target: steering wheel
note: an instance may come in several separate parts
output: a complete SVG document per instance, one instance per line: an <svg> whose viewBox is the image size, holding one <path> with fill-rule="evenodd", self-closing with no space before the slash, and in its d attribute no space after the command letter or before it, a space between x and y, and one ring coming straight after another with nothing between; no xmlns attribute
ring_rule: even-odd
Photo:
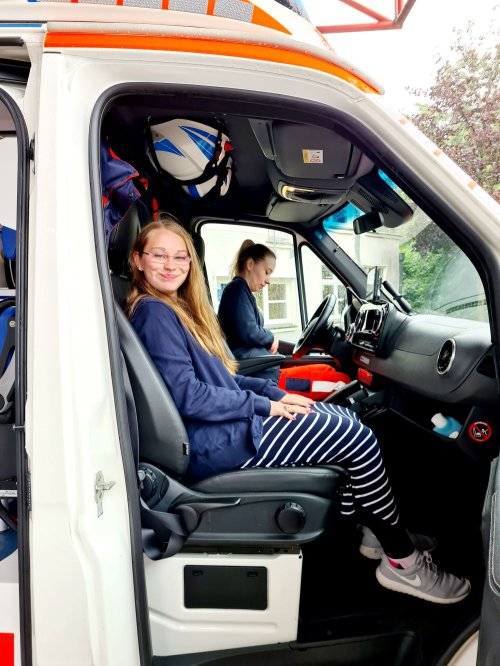
<svg viewBox="0 0 500 666"><path fill-rule="evenodd" d="M322 302L315 312L303 331L300 338L293 349L292 354L294 359L300 359L309 351L317 345L318 341L322 339L330 317L334 309L337 299L334 294L329 294Z"/></svg>

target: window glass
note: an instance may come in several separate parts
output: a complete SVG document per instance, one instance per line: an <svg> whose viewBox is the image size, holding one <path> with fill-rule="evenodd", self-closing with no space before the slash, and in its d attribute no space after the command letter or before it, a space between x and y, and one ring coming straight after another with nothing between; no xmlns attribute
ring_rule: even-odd
<svg viewBox="0 0 500 666"><path fill-rule="evenodd" d="M13 119L7 106L0 100L0 202L0 352L3 360L0 370L0 500L4 514L5 521L0 520L0 533L4 538L5 550L0 543L1 558L10 555L15 549L17 543L14 526L18 521L17 499L18 487L18 473L16 455L17 446L13 425L16 413L14 401L18 379L15 361L24 357L23 352L14 354L16 328L15 275L18 174L18 142ZM7 617L9 614L9 602L7 598ZM0 664L4 662L0 654Z"/></svg>
<svg viewBox="0 0 500 666"><path fill-rule="evenodd" d="M235 257L243 241L249 239L267 246L274 252L277 258L276 267L269 286L254 294L258 306L263 314L265 327L270 329L280 339L295 342L299 339L302 329L298 299L297 277L293 238L291 234L266 228L228 224L209 223L202 226L201 234L205 242L205 264L213 306L217 312L223 289L232 278L232 270Z"/></svg>
<svg viewBox="0 0 500 666"><path fill-rule="evenodd" d="M15 233L17 210L17 139L13 131L13 125L8 111L0 101L0 164L2 168L2 176L0 180L0 199L2 203L0 211L0 298L10 294L9 288L13 288L14 284Z"/></svg>
<svg viewBox="0 0 500 666"><path fill-rule="evenodd" d="M334 274L308 246L304 245L300 247L304 272L304 278L306 294L307 316L310 319L314 313L324 299L332 293L338 298L333 313L333 321L337 324L341 325L342 321L342 312L347 300L347 296L345 286Z"/></svg>
<svg viewBox="0 0 500 666"><path fill-rule="evenodd" d="M488 317L484 287L475 267L459 247L383 173L379 172L385 181L414 211L410 219L405 223L394 228L381 227L362 234L354 234L353 221L364 213L351 202L323 221L324 229L353 260L367 272L378 267L381 280L387 280L406 298L415 313L443 315L487 322Z"/></svg>

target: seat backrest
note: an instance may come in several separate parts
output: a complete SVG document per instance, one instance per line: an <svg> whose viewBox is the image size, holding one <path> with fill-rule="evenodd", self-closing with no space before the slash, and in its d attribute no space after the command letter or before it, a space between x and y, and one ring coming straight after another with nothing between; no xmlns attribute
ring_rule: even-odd
<svg viewBox="0 0 500 666"><path fill-rule="evenodd" d="M134 398L138 424L140 448L139 456L141 462L148 462L155 465L179 478L185 474L189 461L189 441L183 422L164 382L123 311L117 306L116 311L120 344L127 368Z"/></svg>
<svg viewBox="0 0 500 666"><path fill-rule="evenodd" d="M130 279L130 271L128 263L128 259L136 238L140 231L140 220L137 208L137 203L134 203L120 221L111 231L109 236L108 253L108 258L114 295L118 303L123 306L128 291Z"/></svg>
<svg viewBox="0 0 500 666"><path fill-rule="evenodd" d="M0 423L7 422L10 420L14 396L15 374L15 354L14 350L15 340L15 304L14 299L9 299L0 300Z"/></svg>
<svg viewBox="0 0 500 666"><path fill-rule="evenodd" d="M205 243L203 238L198 231L191 232L191 236L199 261L200 265L204 268L205 258Z"/></svg>

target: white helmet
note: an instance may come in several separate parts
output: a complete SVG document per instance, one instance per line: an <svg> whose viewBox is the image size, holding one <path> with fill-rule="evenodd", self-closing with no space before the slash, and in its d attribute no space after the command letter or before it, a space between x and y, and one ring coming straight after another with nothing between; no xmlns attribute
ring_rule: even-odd
<svg viewBox="0 0 500 666"><path fill-rule="evenodd" d="M230 152L233 148L229 138L219 130L195 121L183 119L176 119L159 124L151 126L152 141L155 159L157 166L178 180L183 182L182 189L193 198L201 198L217 186L219 190L218 195L223 196L228 191L232 173Z"/></svg>

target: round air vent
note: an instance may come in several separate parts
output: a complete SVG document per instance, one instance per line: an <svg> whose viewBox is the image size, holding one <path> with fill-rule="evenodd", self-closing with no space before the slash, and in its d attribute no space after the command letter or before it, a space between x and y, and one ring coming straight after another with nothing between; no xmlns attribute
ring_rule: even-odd
<svg viewBox="0 0 500 666"><path fill-rule="evenodd" d="M449 372L453 364L455 356L456 348L456 342L452 339L447 339L443 344L439 352L437 362L437 371L441 376Z"/></svg>

